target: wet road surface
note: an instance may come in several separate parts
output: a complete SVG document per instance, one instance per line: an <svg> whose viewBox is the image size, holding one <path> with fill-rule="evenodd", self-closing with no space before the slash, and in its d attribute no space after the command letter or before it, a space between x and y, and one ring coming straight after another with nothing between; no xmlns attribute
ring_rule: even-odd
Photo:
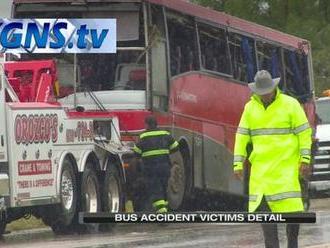
<svg viewBox="0 0 330 248"><path fill-rule="evenodd" d="M29 231L14 232L5 236L3 241L0 241L0 247L39 248L67 248L71 247L94 248L104 248L113 247L118 248L145 247L150 248L154 247L161 248L184 247L194 248L201 247L208 247L212 248L219 247L225 248L236 247L263 247L263 240L260 225L256 224L231 225L215 224L196 224L170 224L166 226L161 226L157 224L125 224L119 225L110 233L102 233L90 235L55 236L50 229L40 229ZM306 247L321 248L330 247L330 199L312 201L311 211L317 211L317 224L308 224L302 225L300 236L300 247ZM282 247L286 247L285 226L280 224L279 233Z"/></svg>

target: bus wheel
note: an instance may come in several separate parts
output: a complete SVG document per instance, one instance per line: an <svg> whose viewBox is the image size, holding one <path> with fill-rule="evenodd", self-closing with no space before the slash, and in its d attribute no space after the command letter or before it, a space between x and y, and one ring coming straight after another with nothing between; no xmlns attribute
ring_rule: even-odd
<svg viewBox="0 0 330 248"><path fill-rule="evenodd" d="M99 181L96 173L91 163L87 163L86 166L85 171L83 172L81 184L81 210L82 212L93 213L99 212L101 209L100 190ZM78 231L81 232L94 232L98 230L98 224L86 224L84 225L79 225Z"/></svg>
<svg viewBox="0 0 330 248"><path fill-rule="evenodd" d="M49 223L53 231L57 234L64 234L69 233L72 231L70 227L74 218L77 208L77 178L72 163L66 159L63 163L62 174L61 172L60 193L61 201L60 205L55 208L55 214L49 213L44 221L45 223Z"/></svg>
<svg viewBox="0 0 330 248"><path fill-rule="evenodd" d="M184 161L181 152L176 152L175 154L171 155L171 162L172 166L171 169L171 173L168 186L168 196L169 206L171 210L177 210L183 206L184 199L186 187L185 162L184 164Z"/></svg>
<svg viewBox="0 0 330 248"><path fill-rule="evenodd" d="M110 165L109 165L105 173L106 173L105 178L103 185L102 204L102 208L103 212L114 213L123 212L125 207L125 200L123 188L123 180L116 166ZM101 231L107 231L111 229L115 225L107 224L102 224L100 227Z"/></svg>

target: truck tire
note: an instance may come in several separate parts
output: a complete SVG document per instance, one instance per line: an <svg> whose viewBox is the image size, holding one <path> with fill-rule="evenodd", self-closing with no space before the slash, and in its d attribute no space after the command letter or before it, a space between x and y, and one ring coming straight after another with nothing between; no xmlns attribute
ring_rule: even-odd
<svg viewBox="0 0 330 248"><path fill-rule="evenodd" d="M187 170L186 169L185 161L184 160L181 152L177 152L171 155L171 165L172 163L171 171L171 175L169 179L168 188L168 195L169 208L172 210L176 210L180 209L184 207L184 203L188 189L187 180L188 175L186 175Z"/></svg>
<svg viewBox="0 0 330 248"><path fill-rule="evenodd" d="M101 211L101 201L100 186L98 178L96 172L92 163L88 162L82 176L81 185L81 194L80 198L81 205L80 210L81 212L94 213ZM91 224L79 225L78 223L78 232L83 233L92 233L98 231L98 224Z"/></svg>
<svg viewBox="0 0 330 248"><path fill-rule="evenodd" d="M55 234L68 234L72 232L71 226L75 216L77 208L78 189L77 186L77 176L70 160L66 159L63 163L63 166L61 174L61 179L60 192L61 202L59 206L57 206L54 212L44 217L44 222L50 225Z"/></svg>
<svg viewBox="0 0 330 248"><path fill-rule="evenodd" d="M123 212L125 209L125 200L123 186L123 179L120 174L116 166L111 165L107 168L103 185L102 196L102 212L114 213ZM115 226L112 224L102 224L100 227L101 231L106 231L110 230Z"/></svg>

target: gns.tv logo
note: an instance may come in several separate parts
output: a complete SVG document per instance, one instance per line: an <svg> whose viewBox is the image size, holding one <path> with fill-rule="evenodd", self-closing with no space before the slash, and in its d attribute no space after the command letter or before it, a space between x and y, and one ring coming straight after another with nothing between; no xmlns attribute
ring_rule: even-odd
<svg viewBox="0 0 330 248"><path fill-rule="evenodd" d="M0 53L8 52L17 53L116 53L116 19L25 19L21 20L17 19L0 19Z"/></svg>

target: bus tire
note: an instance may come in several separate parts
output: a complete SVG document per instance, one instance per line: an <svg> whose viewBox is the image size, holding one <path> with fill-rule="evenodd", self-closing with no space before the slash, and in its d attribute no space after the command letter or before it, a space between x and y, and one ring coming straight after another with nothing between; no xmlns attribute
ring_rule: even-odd
<svg viewBox="0 0 330 248"><path fill-rule="evenodd" d="M101 209L101 202L100 185L99 180L93 165L91 162L87 162L85 169L82 175L81 186L81 191L80 200L81 204L80 211L90 213L98 213ZM98 224L78 224L78 233L93 233L98 231Z"/></svg>
<svg viewBox="0 0 330 248"><path fill-rule="evenodd" d="M103 185L102 194L102 212L114 213L123 212L125 209L125 199L123 187L123 179L121 176L119 171L115 165L109 165L105 173L105 177ZM115 226L112 224L103 224L99 227L101 231L108 231L110 230Z"/></svg>
<svg viewBox="0 0 330 248"><path fill-rule="evenodd" d="M181 152L177 152L171 155L171 174L169 179L167 197L168 195L169 208L172 210L176 210L184 208L185 202L187 200L187 196L189 189L188 183L189 177L187 170L187 160L185 160Z"/></svg>
<svg viewBox="0 0 330 248"><path fill-rule="evenodd" d="M71 161L68 159L64 159L61 175L61 179L60 192L61 202L55 209L55 213L48 213L43 219L44 222L50 225L55 234L67 234L72 233L71 226L75 216L77 208L78 191L77 182L77 176Z"/></svg>

